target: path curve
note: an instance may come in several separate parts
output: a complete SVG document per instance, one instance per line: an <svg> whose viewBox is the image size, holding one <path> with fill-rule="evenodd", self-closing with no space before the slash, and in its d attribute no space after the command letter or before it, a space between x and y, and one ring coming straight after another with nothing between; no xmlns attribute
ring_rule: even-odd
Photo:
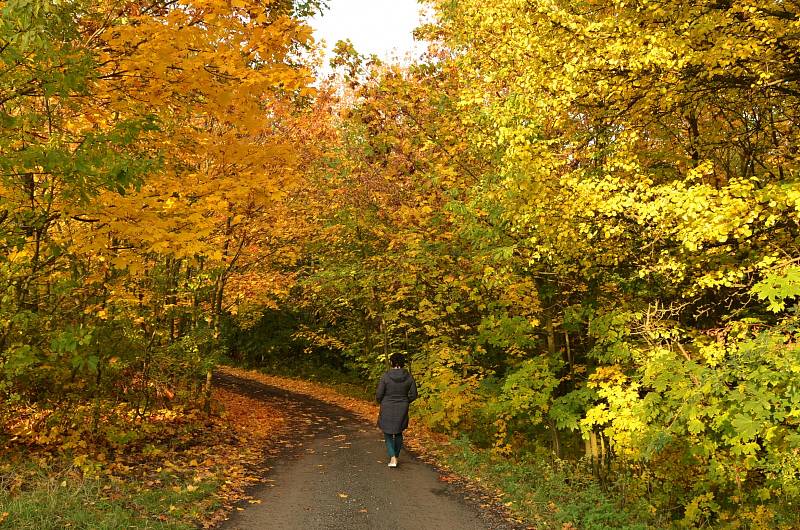
<svg viewBox="0 0 800 530"><path fill-rule="evenodd" d="M442 480L439 472L403 450L398 468L389 468L381 433L373 426L344 409L306 396L228 374L215 374L215 384L264 401L286 412L290 422L284 436L275 447L266 448L266 483L250 492L254 500L241 504L228 520L218 526L219 530L318 530L516 530L525 527L505 519L495 510L468 494L463 488Z"/></svg>

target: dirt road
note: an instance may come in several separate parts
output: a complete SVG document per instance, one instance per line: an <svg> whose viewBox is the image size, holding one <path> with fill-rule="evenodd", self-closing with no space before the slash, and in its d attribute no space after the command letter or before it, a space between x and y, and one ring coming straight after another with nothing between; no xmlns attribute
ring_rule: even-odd
<svg viewBox="0 0 800 530"><path fill-rule="evenodd" d="M251 492L255 500L242 504L219 529L224 530L300 529L395 530L508 530L524 528L503 518L498 511L469 495L459 486L440 480L440 474L432 467L418 460L404 450L398 468L389 468L381 433L374 426L338 407L257 382L219 373L215 384L263 400L286 411L290 419L290 426L275 446L267 449L266 484Z"/></svg>

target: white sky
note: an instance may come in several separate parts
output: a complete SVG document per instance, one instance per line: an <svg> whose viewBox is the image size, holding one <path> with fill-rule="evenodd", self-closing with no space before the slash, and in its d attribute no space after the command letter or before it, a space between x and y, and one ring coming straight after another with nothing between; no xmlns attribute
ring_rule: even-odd
<svg viewBox="0 0 800 530"><path fill-rule="evenodd" d="M325 40L328 53L338 40L350 39L359 53L363 55L375 54L382 59L404 59L409 52L416 56L424 49L420 44L416 45L411 32L420 24L420 6L416 0L327 0L329 8L320 16L313 17L309 22L314 29L314 36L317 41ZM324 61L323 70L329 70L328 62L330 58L329 52Z"/></svg>

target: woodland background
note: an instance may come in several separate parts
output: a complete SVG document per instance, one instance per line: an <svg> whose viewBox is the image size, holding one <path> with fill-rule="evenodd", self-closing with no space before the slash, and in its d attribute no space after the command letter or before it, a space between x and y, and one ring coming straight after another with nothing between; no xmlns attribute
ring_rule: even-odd
<svg viewBox="0 0 800 530"><path fill-rule="evenodd" d="M800 528L800 350L797 345L800 280L800 3L781 0L582 0L427 0L436 18L417 32L430 43L425 60L410 66L385 64L341 42L333 61L337 75L315 84L311 31L302 21L322 7L319 2L282 0L10 0L0 3L0 414L4 454L48 452L89 476L101 474L112 455L144 452L166 416L187 421L212 409L210 371L221 361L282 371L347 374L371 388L391 352L406 352L423 396L413 413L432 428L459 436L464 447L537 470L522 482L556 469L574 491L597 491L578 527ZM23 487L1 480L6 500Z"/></svg>

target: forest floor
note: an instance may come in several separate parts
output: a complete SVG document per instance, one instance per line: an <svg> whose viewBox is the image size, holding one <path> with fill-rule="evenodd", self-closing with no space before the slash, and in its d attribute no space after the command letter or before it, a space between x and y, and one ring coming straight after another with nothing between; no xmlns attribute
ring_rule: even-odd
<svg viewBox="0 0 800 530"><path fill-rule="evenodd" d="M431 464L429 452L424 449L441 444L444 440L420 428L407 430L408 445L413 449L402 453L399 468L389 469L381 432L374 425L378 407L365 401L347 397L313 383L224 368L216 374L214 385L264 403L285 413L288 422L278 443L268 449L264 472L265 482L249 490L250 498L240 504L229 519L220 526L221 530L245 530L258 528L349 529L520 529L528 526L510 516L498 497Z"/></svg>
<svg viewBox="0 0 800 530"><path fill-rule="evenodd" d="M153 405L145 421L137 418L128 409L104 418L97 430L88 425L82 406L74 407L64 421L71 422L66 429L41 427L53 411L20 407L11 424L0 425L0 529L37 530L89 529L93 530L142 529L183 530L212 527L224 519L238 501L248 498L246 490L262 479L265 450L281 443L289 425L286 413L275 406L223 388L214 388L211 411L204 412L201 405L166 401Z"/></svg>

